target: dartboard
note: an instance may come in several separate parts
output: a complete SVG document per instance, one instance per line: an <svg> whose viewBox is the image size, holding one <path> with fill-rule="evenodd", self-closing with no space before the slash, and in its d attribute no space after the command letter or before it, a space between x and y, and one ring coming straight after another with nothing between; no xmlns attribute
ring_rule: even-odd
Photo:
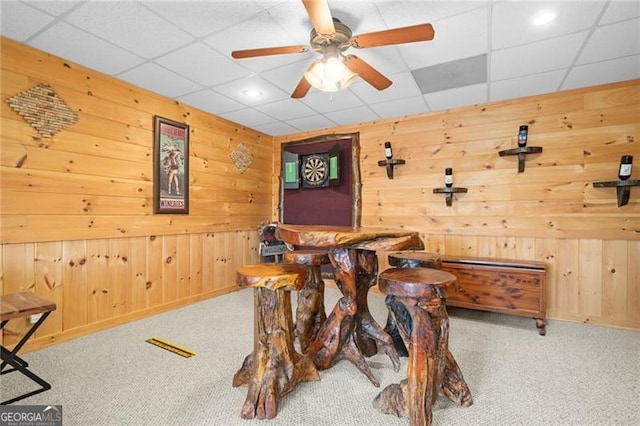
<svg viewBox="0 0 640 426"><path fill-rule="evenodd" d="M320 186L326 182L329 171L329 166L325 156L317 155L310 155L304 159L302 166L302 176L306 184L310 186Z"/></svg>

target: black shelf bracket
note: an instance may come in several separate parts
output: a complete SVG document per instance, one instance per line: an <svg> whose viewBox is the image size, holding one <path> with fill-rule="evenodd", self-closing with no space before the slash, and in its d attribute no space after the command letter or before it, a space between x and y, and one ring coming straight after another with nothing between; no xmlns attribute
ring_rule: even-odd
<svg viewBox="0 0 640 426"><path fill-rule="evenodd" d="M378 161L378 166L385 167L386 167L386 171L388 179L393 179L394 171L394 167L397 165L401 165L405 164L405 160L399 159L388 159L384 160Z"/></svg>
<svg viewBox="0 0 640 426"><path fill-rule="evenodd" d="M450 207L452 204L453 194L456 193L467 193L468 189L467 188L457 187L444 187L442 188L437 188L433 189L433 193L436 194L442 194L442 193L446 194L446 205Z"/></svg>
<svg viewBox="0 0 640 426"><path fill-rule="evenodd" d="M523 173L525 169L525 159L527 154L531 154L540 153L543 151L543 147L528 146L524 146L526 147L521 147L499 151L499 155L502 157L507 156L518 155L518 173Z"/></svg>
<svg viewBox="0 0 640 426"><path fill-rule="evenodd" d="M633 186L640 186L640 180L619 180L621 181L616 181L594 182L592 187L596 188L615 187L617 194L617 203L618 207L624 206L628 203L630 196L630 188Z"/></svg>

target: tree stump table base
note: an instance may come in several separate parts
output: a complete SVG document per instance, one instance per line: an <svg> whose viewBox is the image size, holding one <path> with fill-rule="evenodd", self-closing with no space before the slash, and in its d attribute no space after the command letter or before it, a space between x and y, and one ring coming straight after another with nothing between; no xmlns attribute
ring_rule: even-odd
<svg viewBox="0 0 640 426"><path fill-rule="evenodd" d="M376 284L378 267L376 250L387 250L422 249L424 246L417 232L398 229L327 226L319 225L299 225L279 224L276 234L281 240L292 245L328 249L330 259L335 271L335 282L343 296L338 302L320 329L316 338L309 347L306 353L319 370L328 369L341 360L348 360L364 373L375 386L379 386L364 357L372 356L381 351L389 356L396 371L400 368L399 358L391 338L375 320L369 311L367 297L369 289Z"/></svg>
<svg viewBox="0 0 640 426"><path fill-rule="evenodd" d="M284 253L283 257L284 263L303 265L306 267L306 276L303 288L298 292L296 313L295 332L299 342L301 351L305 354L311 344L316 338L321 327L327 319L325 310L324 299L324 293L325 285L322 278L321 267L323 265L331 263L327 251L311 250L296 250Z"/></svg>
<svg viewBox="0 0 640 426"><path fill-rule="evenodd" d="M407 379L399 384L391 385L384 389L374 400L374 408L384 413L409 416L411 426L431 425L432 416L432 406L440 391L457 404L463 406L469 406L473 403L470 391L455 360L448 350L448 336L449 322L444 299L445 291L454 289L456 285L455 275L434 269L418 268L393 268L385 271L379 276L379 287L383 293L394 297L397 305L404 314L401 318L395 316L395 312L390 310L405 345L409 350Z"/></svg>
<svg viewBox="0 0 640 426"><path fill-rule="evenodd" d="M242 366L233 376L233 387L248 384L247 396L241 412L242 418L251 419L257 416L260 419L272 419L277 415L279 399L293 389L299 381L319 381L319 376L316 368L309 358L295 351L293 339L294 330L291 306L290 290L299 290L303 285L306 272L304 267L297 265L260 264L238 267L236 282L239 287L254 287L254 351L245 358Z"/></svg>

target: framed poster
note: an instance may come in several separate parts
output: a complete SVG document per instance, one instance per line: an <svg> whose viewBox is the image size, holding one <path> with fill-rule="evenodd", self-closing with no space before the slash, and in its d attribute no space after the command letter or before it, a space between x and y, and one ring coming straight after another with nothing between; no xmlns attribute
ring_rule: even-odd
<svg viewBox="0 0 640 426"><path fill-rule="evenodd" d="M189 214L189 126L185 124L166 119L158 116L154 116L154 214Z"/></svg>

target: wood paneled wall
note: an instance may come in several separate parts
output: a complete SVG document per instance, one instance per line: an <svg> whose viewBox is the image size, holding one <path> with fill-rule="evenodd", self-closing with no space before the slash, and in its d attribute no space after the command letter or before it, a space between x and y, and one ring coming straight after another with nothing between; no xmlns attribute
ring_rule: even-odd
<svg viewBox="0 0 640 426"><path fill-rule="evenodd" d="M640 79L621 83L462 108L401 118L290 135L275 138L275 170L280 170L280 144L326 134L360 132L362 185L362 225L404 227L420 231L428 250L444 254L545 261L549 268L546 293L547 314L552 318L640 329L640 187L632 189L630 204L617 208L614 188L593 189L592 182L617 180L620 155L633 154L637 163L632 178L640 180ZM529 124L529 146L543 146L542 154L527 155L525 172L517 174L517 157L499 157L499 151L517 146L517 134L520 124ZM454 186L467 187L469 192L456 196L451 207L445 205L444 195L433 194L433 188L444 187L444 167L453 167ZM396 167L393 180L387 179L385 169L376 163L384 158L384 141L391 141L395 158L406 160L406 164Z"/></svg>
<svg viewBox="0 0 640 426"><path fill-rule="evenodd" d="M1 294L30 290L56 301L58 310L45 322L28 349L82 335L219 294L235 290L234 268L239 264L257 261L257 226L272 217L273 138L24 45L3 37L1 41L1 131L0 290ZM153 120L154 114L190 125L190 215L153 215ZM7 104L6 99L41 83L48 83L69 106L79 114L79 121L50 138L43 138ZM252 163L246 173L239 173L229 155L240 142L251 151ZM10 323L4 338L11 344L28 323L16 320Z"/></svg>

